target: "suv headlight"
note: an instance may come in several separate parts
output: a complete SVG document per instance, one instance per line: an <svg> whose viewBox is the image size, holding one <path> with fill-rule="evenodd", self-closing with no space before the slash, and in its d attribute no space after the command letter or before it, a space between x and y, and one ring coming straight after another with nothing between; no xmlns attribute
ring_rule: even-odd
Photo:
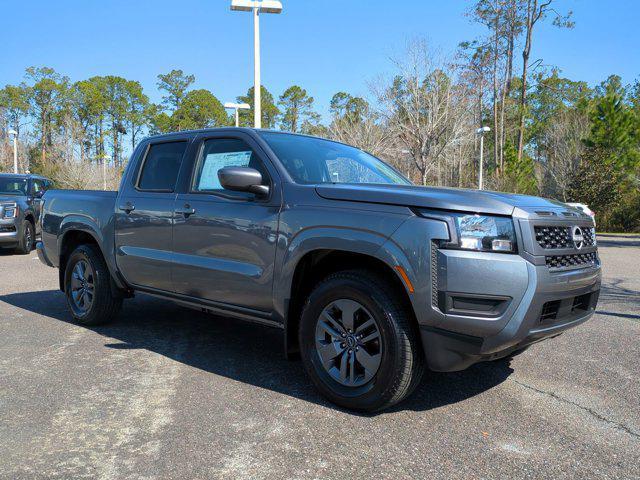
<svg viewBox="0 0 640 480"><path fill-rule="evenodd" d="M9 219L16 218L18 213L18 207L16 203L11 203L13 204L3 204L2 207L2 218L5 219Z"/></svg>
<svg viewBox="0 0 640 480"><path fill-rule="evenodd" d="M452 214L453 220L456 230L456 239L443 246L446 248L454 248L466 250L499 252L508 253L515 253L517 249L515 232L512 219L509 217L505 217L470 214Z"/></svg>

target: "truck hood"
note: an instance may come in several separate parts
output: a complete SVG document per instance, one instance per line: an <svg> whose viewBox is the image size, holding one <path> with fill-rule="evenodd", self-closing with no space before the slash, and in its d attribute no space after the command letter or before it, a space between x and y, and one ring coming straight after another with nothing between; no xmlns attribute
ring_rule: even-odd
<svg viewBox="0 0 640 480"><path fill-rule="evenodd" d="M559 208L568 209L565 204L555 201L532 196L466 189L439 187L424 187L408 185L366 184L324 184L316 186L316 192L323 198L335 200L400 205L404 206L503 215L512 215L515 207L527 209L531 207L554 210Z"/></svg>
<svg viewBox="0 0 640 480"><path fill-rule="evenodd" d="M22 201L24 201L25 197L16 195L0 195L0 204L9 203L19 203Z"/></svg>

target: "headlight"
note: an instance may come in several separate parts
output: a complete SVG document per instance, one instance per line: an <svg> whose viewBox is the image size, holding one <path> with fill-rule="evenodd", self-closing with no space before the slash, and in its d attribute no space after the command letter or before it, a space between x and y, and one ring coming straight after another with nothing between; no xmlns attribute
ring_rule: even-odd
<svg viewBox="0 0 640 480"><path fill-rule="evenodd" d="M517 252L516 243L516 238L514 229L512 219L508 217L491 216L468 214L452 214L456 230L457 242L455 241L444 246L450 248L455 248L467 250L513 253Z"/></svg>
<svg viewBox="0 0 640 480"><path fill-rule="evenodd" d="M16 203L12 203L14 204L6 204L2 205L2 217L3 219L7 219L16 218L18 213L18 208Z"/></svg>

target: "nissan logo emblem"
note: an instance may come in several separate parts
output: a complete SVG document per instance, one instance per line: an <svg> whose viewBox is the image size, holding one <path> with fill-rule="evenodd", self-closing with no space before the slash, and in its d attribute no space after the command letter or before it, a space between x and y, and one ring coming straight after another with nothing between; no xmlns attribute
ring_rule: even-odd
<svg viewBox="0 0 640 480"><path fill-rule="evenodd" d="M580 250L583 247L584 243L584 239L583 232L581 228L577 226L574 226L572 230L572 240L574 244L576 249Z"/></svg>

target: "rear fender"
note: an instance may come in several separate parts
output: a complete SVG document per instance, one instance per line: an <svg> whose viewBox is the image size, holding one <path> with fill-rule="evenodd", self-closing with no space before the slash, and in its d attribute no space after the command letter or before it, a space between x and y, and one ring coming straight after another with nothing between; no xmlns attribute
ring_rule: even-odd
<svg viewBox="0 0 640 480"><path fill-rule="evenodd" d="M115 262L113 233L113 229L110 224L102 228L96 223L94 219L80 215L69 215L63 219L60 225L59 230L57 246L57 255L59 259L62 252L62 247L68 235L74 232L82 232L91 236L95 241L102 254L110 274L115 287L121 290L127 289L127 285L119 274Z"/></svg>

